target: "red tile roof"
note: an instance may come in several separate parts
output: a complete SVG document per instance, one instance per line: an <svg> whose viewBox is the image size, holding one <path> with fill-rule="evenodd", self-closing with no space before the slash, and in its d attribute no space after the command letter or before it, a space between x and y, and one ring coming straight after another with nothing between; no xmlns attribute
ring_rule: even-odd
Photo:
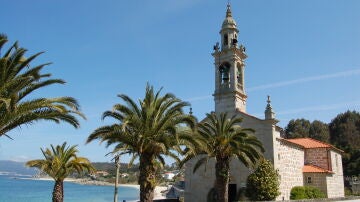
<svg viewBox="0 0 360 202"><path fill-rule="evenodd" d="M297 144L305 148L331 148L332 146L326 143L322 142L309 138L297 138L295 139L286 139L286 140L295 144Z"/></svg>
<svg viewBox="0 0 360 202"><path fill-rule="evenodd" d="M302 168L303 173L334 173L332 172L316 166L310 165L304 165L303 170Z"/></svg>
<svg viewBox="0 0 360 202"><path fill-rule="evenodd" d="M311 138L295 138L293 139L282 139L284 140L300 146L306 149L317 148L331 148L341 152L343 152L342 150L338 149L335 147L331 145Z"/></svg>

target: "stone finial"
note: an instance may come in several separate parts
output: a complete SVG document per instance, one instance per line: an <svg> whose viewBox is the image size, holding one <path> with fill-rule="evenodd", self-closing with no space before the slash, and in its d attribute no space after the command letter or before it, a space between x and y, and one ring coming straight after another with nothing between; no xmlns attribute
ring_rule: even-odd
<svg viewBox="0 0 360 202"><path fill-rule="evenodd" d="M267 99L267 104L265 112L265 118L266 120L271 119L275 119L275 113L272 108L271 103L270 97L268 94Z"/></svg>
<svg viewBox="0 0 360 202"><path fill-rule="evenodd" d="M226 17L232 17L231 7L230 2L228 2L227 7Z"/></svg>
<svg viewBox="0 0 360 202"><path fill-rule="evenodd" d="M222 25L222 29L237 29L236 23L232 16L231 7L229 3L227 6L226 16L224 20Z"/></svg>

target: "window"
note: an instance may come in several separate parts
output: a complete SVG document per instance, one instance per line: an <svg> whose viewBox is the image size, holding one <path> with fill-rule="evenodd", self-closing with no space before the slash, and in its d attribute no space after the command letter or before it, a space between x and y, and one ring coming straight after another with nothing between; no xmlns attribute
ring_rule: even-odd
<svg viewBox="0 0 360 202"><path fill-rule="evenodd" d="M239 89L243 90L243 77L242 68L240 64L238 62L237 64L237 82Z"/></svg>
<svg viewBox="0 0 360 202"><path fill-rule="evenodd" d="M278 160L281 160L281 157L279 153L278 156Z"/></svg>
<svg viewBox="0 0 360 202"><path fill-rule="evenodd" d="M224 34L224 44L225 46L228 45L228 35L226 34Z"/></svg>
<svg viewBox="0 0 360 202"><path fill-rule="evenodd" d="M311 177L307 177L307 183L310 184L312 183L312 178Z"/></svg>
<svg viewBox="0 0 360 202"><path fill-rule="evenodd" d="M219 67L220 77L221 84L229 84L230 82L229 83L230 77L230 64L226 62Z"/></svg>

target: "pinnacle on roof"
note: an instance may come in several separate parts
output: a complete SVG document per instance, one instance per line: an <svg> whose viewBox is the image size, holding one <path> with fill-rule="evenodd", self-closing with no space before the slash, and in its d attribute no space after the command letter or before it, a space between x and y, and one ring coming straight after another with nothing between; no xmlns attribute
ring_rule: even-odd
<svg viewBox="0 0 360 202"><path fill-rule="evenodd" d="M267 99L267 105L266 109L268 110L272 110L271 102L270 97L268 94Z"/></svg>
<svg viewBox="0 0 360 202"><path fill-rule="evenodd" d="M268 94L267 99L267 105L265 111L265 119L267 120L271 119L275 120L275 113L272 108L271 103L270 97Z"/></svg>
<svg viewBox="0 0 360 202"><path fill-rule="evenodd" d="M231 29L236 29L236 23L232 16L231 7L229 3L228 2L226 14L226 18L224 20L222 25L222 29L230 28Z"/></svg>
<svg viewBox="0 0 360 202"><path fill-rule="evenodd" d="M230 3L228 3L227 7L226 18L231 17L232 17L232 15Z"/></svg>

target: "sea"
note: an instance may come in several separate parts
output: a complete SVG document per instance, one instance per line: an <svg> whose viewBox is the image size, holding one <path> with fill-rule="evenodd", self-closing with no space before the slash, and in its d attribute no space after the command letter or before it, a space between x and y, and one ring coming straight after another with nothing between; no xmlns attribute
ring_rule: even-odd
<svg viewBox="0 0 360 202"><path fill-rule="evenodd" d="M40 180L34 180L29 177L24 176L0 175L0 202L48 202L52 200L52 192L54 184L54 181ZM114 194L114 186L109 186L84 185L68 182L64 182L64 202L112 202ZM118 191L118 202L134 202L138 200L139 196L139 191L137 188L129 187L119 186Z"/></svg>

